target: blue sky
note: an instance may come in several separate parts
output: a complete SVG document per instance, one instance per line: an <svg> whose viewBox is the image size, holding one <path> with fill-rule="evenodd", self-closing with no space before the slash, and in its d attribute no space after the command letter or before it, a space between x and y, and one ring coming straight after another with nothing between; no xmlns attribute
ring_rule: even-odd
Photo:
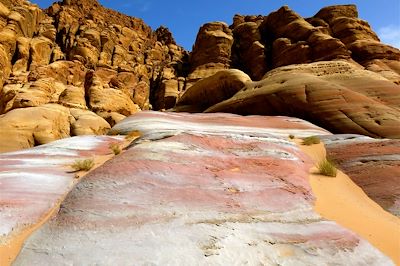
<svg viewBox="0 0 400 266"><path fill-rule="evenodd" d="M181 0L171 0L167 1L157 0L100 0L99 2L103 5L129 15L141 18L154 29L161 25L168 27L178 43L190 51L199 28L202 24L212 21L224 21L231 25L233 16L236 13L247 15L258 14L266 15L282 6L286 4L302 16L306 17L314 15L320 9L325 6L339 4L357 4L360 17L368 21L374 30L384 42L400 48L400 0L321 0L317 1L313 0L206 0L199 1ZM30 0L42 7L48 7L54 0Z"/></svg>

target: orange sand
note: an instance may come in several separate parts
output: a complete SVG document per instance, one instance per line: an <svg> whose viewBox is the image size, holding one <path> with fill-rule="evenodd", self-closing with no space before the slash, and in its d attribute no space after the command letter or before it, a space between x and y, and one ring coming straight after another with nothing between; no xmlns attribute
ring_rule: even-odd
<svg viewBox="0 0 400 266"><path fill-rule="evenodd" d="M30 235L44 224L48 220L55 215L58 211L60 206L61 200L47 213L40 218L38 223L26 228L15 235L12 235L10 239L4 244L0 245L0 266L6 266L10 265L15 259L19 253L22 247L24 242Z"/></svg>
<svg viewBox="0 0 400 266"><path fill-rule="evenodd" d="M339 171L337 177L328 177L317 174L317 167L312 167L309 179L314 193L317 199L315 205L315 210L322 216L327 219L336 221L339 224L357 233L392 259L398 265L400 265L400 219L386 211L366 195L363 190L359 187L343 172ZM297 140L295 141L303 151L311 157L316 164L326 156L326 152L323 143L315 145L309 146L300 145L301 141Z"/></svg>

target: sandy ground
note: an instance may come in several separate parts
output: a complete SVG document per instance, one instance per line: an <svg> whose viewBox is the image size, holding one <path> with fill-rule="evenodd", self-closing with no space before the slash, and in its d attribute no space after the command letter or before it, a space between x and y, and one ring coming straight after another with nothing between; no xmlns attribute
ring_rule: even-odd
<svg viewBox="0 0 400 266"><path fill-rule="evenodd" d="M315 210L327 219L336 221L339 224L357 233L392 259L398 265L400 265L400 219L393 215L387 212L365 194L363 190L354 183L347 175L340 171L336 177L328 177L319 175L316 166L310 170L310 182L314 193L317 199L315 205ZM316 164L326 156L326 152L323 143L310 146L301 145L301 140L295 140L299 147L313 159Z"/></svg>
<svg viewBox="0 0 400 266"><path fill-rule="evenodd" d="M42 217L40 219L36 224L30 226L24 230L20 233L12 236L5 243L0 245L0 266L8 266L12 264L12 263L18 255L26 239L50 219L57 215L61 204L68 193L66 193L63 198L59 200L49 212ZM115 156L112 152L108 155L101 155L93 157L95 165L88 171L80 171L73 173L71 173L75 175L74 183L71 189L79 182L81 178L102 165L109 160ZM127 140L120 145L121 153L124 153L124 148L128 146L131 142L139 136L139 135L135 136L130 136L126 138ZM65 171L70 171L72 170L69 166L65 166Z"/></svg>

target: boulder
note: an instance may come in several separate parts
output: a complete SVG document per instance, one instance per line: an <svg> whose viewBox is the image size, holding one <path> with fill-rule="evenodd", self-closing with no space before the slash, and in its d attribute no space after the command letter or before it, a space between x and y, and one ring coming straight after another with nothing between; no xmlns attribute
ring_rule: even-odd
<svg viewBox="0 0 400 266"><path fill-rule="evenodd" d="M85 89L82 87L76 87L71 85L67 85L65 89L60 95L58 101L59 104L67 107L74 108L87 109L85 97Z"/></svg>
<svg viewBox="0 0 400 266"><path fill-rule="evenodd" d="M8 152L27 148L42 144L48 143L58 139L65 138L70 136L70 124L71 116L68 108L54 104L47 104L37 107L22 108L9 111L5 114L0 116L0 152Z"/></svg>
<svg viewBox="0 0 400 266"><path fill-rule="evenodd" d="M204 110L208 107L231 97L237 92L244 88L247 83L251 82L251 78L246 74L240 70L232 69L227 70L223 70L218 72L214 75L203 79L199 81L185 91L182 96L177 103L177 107L186 105L197 106L196 110L200 109Z"/></svg>
<svg viewBox="0 0 400 266"><path fill-rule="evenodd" d="M88 110L77 109L71 107L70 112L73 117L76 120L71 123L71 136L88 135L105 135L111 127L109 123L101 117L92 112Z"/></svg>
<svg viewBox="0 0 400 266"><path fill-rule="evenodd" d="M112 127L119 122L125 118L127 117L116 112L98 112L97 115L101 117Z"/></svg>
<svg viewBox="0 0 400 266"><path fill-rule="evenodd" d="M278 115L286 115L299 117L315 123L333 132L361 134L376 137L400 138L400 115L399 111L400 101L398 95L400 87L380 75L363 69L345 61L328 61L301 65L295 65L278 68L267 73L261 81L245 87L231 98L216 104L207 109L206 112L228 112L241 114ZM197 97L199 105L208 103L207 99Z"/></svg>
<svg viewBox="0 0 400 266"><path fill-rule="evenodd" d="M140 111L140 107L132 102L129 96L122 92L118 90L110 88L105 88L100 85L94 85L88 90L89 104L89 108L96 112L104 112L102 111L111 112L116 112L126 116L133 114Z"/></svg>

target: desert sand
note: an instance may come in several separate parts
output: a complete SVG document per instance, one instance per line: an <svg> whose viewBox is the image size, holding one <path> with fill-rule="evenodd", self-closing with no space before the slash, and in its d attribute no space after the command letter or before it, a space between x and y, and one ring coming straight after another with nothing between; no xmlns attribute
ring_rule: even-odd
<svg viewBox="0 0 400 266"><path fill-rule="evenodd" d="M361 188L356 185L347 175L339 170L336 177L327 177L318 174L317 167L313 167L310 171L310 182L314 193L316 197L315 210L327 219L335 221L339 224L357 233L383 252L393 260L398 265L400 265L400 219L382 209L379 205L370 199ZM323 143L310 146L301 145L301 141L296 141L301 149L313 159L316 164L326 156L325 149Z"/></svg>

